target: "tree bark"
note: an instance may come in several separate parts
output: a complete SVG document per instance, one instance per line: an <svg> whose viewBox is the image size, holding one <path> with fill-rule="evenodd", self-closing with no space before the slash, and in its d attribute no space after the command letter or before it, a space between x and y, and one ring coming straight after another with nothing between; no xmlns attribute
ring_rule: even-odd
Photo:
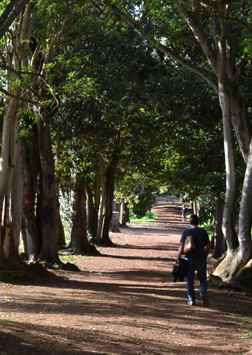
<svg viewBox="0 0 252 355"><path fill-rule="evenodd" d="M242 196L239 217L239 232L238 236L239 242L239 250L241 262L244 265L249 261L252 256L251 232L252 216L252 140L250 146L250 151L249 156L247 162L247 166L243 186Z"/></svg>
<svg viewBox="0 0 252 355"><path fill-rule="evenodd" d="M99 210L98 219L98 223L97 238L97 243L98 245L101 244L101 240L102 238L104 221L103 208L105 204L106 196L106 190L105 177L104 166L102 162L100 165L100 177L102 193L101 194Z"/></svg>
<svg viewBox="0 0 252 355"><path fill-rule="evenodd" d="M109 233L110 223L112 218L113 212L113 202L114 192L115 174L118 161L118 157L117 153L114 153L110 165L107 169L106 174L106 190L105 211L105 215L104 220L103 233L101 243L107 245L113 245L112 241L110 240Z"/></svg>
<svg viewBox="0 0 252 355"><path fill-rule="evenodd" d="M3 204L5 196L7 184L9 173L9 156L10 142L9 144L10 139L11 131L14 124L17 107L18 101L15 99L11 99L6 115L4 116L4 120L2 130L2 141L1 148L0 171L0 207L1 219L3 215Z"/></svg>
<svg viewBox="0 0 252 355"><path fill-rule="evenodd" d="M216 259L221 257L225 251L226 249L226 245L223 234L222 230L223 210L223 202L219 195L218 194L215 198L216 217L215 220L215 242L213 256Z"/></svg>
<svg viewBox="0 0 252 355"><path fill-rule="evenodd" d="M126 204L124 200L121 202L120 209L120 224L125 227L127 222L129 222L129 209Z"/></svg>
<svg viewBox="0 0 252 355"><path fill-rule="evenodd" d="M226 173L226 192L224 208L223 214L223 218L222 229L224 237L227 243L227 248L228 254L234 251L238 245L238 241L237 236L235 232L233 221L235 200L235 190L236 186L235 177L235 169L234 148L232 127L231 120L231 109L230 98L229 94L224 91L222 91L219 98L223 116L223 124L224 146L225 157Z"/></svg>
<svg viewBox="0 0 252 355"><path fill-rule="evenodd" d="M41 164L42 190L42 200L41 219L42 239L41 250L39 256L40 259L50 262L60 264L60 260L58 256L57 250L59 242L59 220L57 210L57 202L56 186L54 166L54 161L51 142L50 127L50 114L44 111L41 118L37 120L38 133L39 151Z"/></svg>
<svg viewBox="0 0 252 355"><path fill-rule="evenodd" d="M5 118L7 119L3 127L3 141L5 141L8 146L2 148L2 162L4 171L1 171L2 193L4 192L4 196L2 195L2 200L4 200L4 208L2 208L2 214L3 218L1 230L0 251L0 265L3 267L11 267L24 269L24 265L20 259L18 250L19 244L19 238L21 227L22 204L23 190L23 183L21 171L21 162L20 147L18 137L18 120L16 115L18 102L11 100L9 109ZM4 172L6 176L2 176Z"/></svg>
<svg viewBox="0 0 252 355"><path fill-rule="evenodd" d="M85 185L83 181L77 179L71 191L71 219L72 223L71 238L69 248L72 249L74 254L81 254L85 253L88 254L89 248L87 239L86 226L86 200Z"/></svg>
<svg viewBox="0 0 252 355"><path fill-rule="evenodd" d="M59 226L59 246L62 246L66 244L65 234L61 218L60 211L59 194L59 181L57 177L56 178L56 187L57 197L58 205L57 203L58 208L57 212L60 225ZM60 140L56 138L56 159L59 160L60 158ZM64 194L61 195L64 196Z"/></svg>
<svg viewBox="0 0 252 355"><path fill-rule="evenodd" d="M93 239L96 237L97 231L97 218L95 206L93 200L93 194L87 182L85 185L86 189L87 201L87 210L88 208L87 215L87 227Z"/></svg>
<svg viewBox="0 0 252 355"><path fill-rule="evenodd" d="M35 213L35 198L37 187L37 180L39 164L39 157L38 146L34 143L37 142L37 133L34 127L33 135L30 142L22 141L22 157L23 163L24 185L23 210L22 235L23 242L24 246L24 251L25 259L30 262L35 260L39 250L38 239L38 234L37 223Z"/></svg>
<svg viewBox="0 0 252 355"><path fill-rule="evenodd" d="M236 136L239 146L241 153L246 164L247 162L250 150L251 130L248 119L247 115L247 111L244 99L237 95L231 94L231 110L232 124L234 128Z"/></svg>

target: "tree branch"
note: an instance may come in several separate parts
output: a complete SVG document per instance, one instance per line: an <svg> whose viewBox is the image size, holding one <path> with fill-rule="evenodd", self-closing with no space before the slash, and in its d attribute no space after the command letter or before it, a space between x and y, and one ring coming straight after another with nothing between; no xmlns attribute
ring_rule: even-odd
<svg viewBox="0 0 252 355"><path fill-rule="evenodd" d="M50 44L50 47L45 58L42 73L42 75L45 74L45 65L48 63L52 53L55 43L58 38L63 32L67 24L67 22L70 16L70 13L68 13L64 21L60 30L53 38Z"/></svg>
<svg viewBox="0 0 252 355"><path fill-rule="evenodd" d="M18 1L19 0L11 0L5 8L0 18L0 28L1 28L7 19L14 6L15 6Z"/></svg>
<svg viewBox="0 0 252 355"><path fill-rule="evenodd" d="M204 52L208 60L210 66L216 75L217 75L217 69L218 71L217 65L216 54L215 54L213 49L200 24L197 18L194 14L183 9L181 5L177 2L176 1L176 5L181 13L184 17L192 31L196 40L197 40Z"/></svg>
<svg viewBox="0 0 252 355"><path fill-rule="evenodd" d="M228 20L232 21L238 24L242 27L246 29L251 36L252 36L252 29L245 23L241 20L240 20L237 18L228 18Z"/></svg>
<svg viewBox="0 0 252 355"><path fill-rule="evenodd" d="M134 22L128 15L122 12L115 6L110 4L109 6L113 11L116 14L122 19L124 20L136 30L141 37L142 38L147 41L157 49L163 52L164 53L173 60L177 62L179 64L188 69L192 72L196 74L203 79L214 89L217 94L218 92L218 87L216 82L212 77L207 71L200 68L194 66L184 59L181 58L177 53L166 46L162 45L159 41L156 41L152 39L140 28L138 23Z"/></svg>
<svg viewBox="0 0 252 355"><path fill-rule="evenodd" d="M18 96L11 93L0 87L0 92L4 93L7 96L15 99L19 99L18 100L30 103L34 105L39 105L39 102L34 101L30 99Z"/></svg>
<svg viewBox="0 0 252 355"><path fill-rule="evenodd" d="M8 18L8 14L4 12L0 18L0 20L2 23L0 29L0 39L2 38L5 33L9 28L15 19L19 14L25 7L28 3L31 0L22 0L18 6L13 10L9 17ZM9 14L17 1L16 0L12 0L10 5L9 12ZM4 15L6 16L2 17L4 13L6 14Z"/></svg>

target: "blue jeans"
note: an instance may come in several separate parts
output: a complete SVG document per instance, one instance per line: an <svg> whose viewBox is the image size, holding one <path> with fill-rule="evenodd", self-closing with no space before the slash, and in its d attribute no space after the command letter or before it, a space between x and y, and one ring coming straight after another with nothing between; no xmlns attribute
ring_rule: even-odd
<svg viewBox="0 0 252 355"><path fill-rule="evenodd" d="M197 269L197 275L198 279L200 282L200 295L202 296L207 294L207 284L206 265L206 261L202 262L194 261L188 261L187 284L187 288L189 301L190 300L195 301L196 297L195 298L194 283L195 272Z"/></svg>

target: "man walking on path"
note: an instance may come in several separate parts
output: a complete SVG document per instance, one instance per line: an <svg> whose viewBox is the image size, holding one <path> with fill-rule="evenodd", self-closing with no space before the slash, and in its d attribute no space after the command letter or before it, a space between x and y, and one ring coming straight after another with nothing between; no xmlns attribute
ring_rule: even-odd
<svg viewBox="0 0 252 355"><path fill-rule="evenodd" d="M188 230L188 235L192 235L194 240L195 245L195 249L187 253L188 264L187 281L187 288L189 301L187 302L191 306L196 305L196 298L194 288L194 282L195 272L197 269L197 275L200 282L200 294L202 298L204 308L209 306L207 295L207 286L206 263L206 259L210 251L210 243L207 231L204 229L198 227L198 215L190 215L190 222L191 226ZM184 230L180 241L180 246L178 251L177 262L182 255L186 236L186 230Z"/></svg>

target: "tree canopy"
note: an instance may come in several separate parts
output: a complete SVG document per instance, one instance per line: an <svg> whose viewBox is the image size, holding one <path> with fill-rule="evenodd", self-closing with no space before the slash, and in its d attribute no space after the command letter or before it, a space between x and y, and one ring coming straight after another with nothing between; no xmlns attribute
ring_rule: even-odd
<svg viewBox="0 0 252 355"><path fill-rule="evenodd" d="M136 203L142 192L170 191L183 194L193 201L202 194L225 198L222 230L227 241L228 263L234 268L228 273L232 279L251 259L251 182L251 112L250 108L251 92L251 1L174 1L167 3L157 0L117 3L113 1L37 1L1 2L0 30L1 62L1 136L2 140L0 186L3 234L0 256L1 265L19 264L18 250L20 230L25 244L25 253L28 260L40 258L52 262L60 263L57 250L64 240L58 200L58 191L69 192L72 210L71 225L73 250L80 252L94 251L87 238L86 228L97 241L109 244L109 227L113 211L113 199L124 200L129 204ZM216 273L225 280L226 264L223 270ZM236 217L239 227L237 232Z"/></svg>

